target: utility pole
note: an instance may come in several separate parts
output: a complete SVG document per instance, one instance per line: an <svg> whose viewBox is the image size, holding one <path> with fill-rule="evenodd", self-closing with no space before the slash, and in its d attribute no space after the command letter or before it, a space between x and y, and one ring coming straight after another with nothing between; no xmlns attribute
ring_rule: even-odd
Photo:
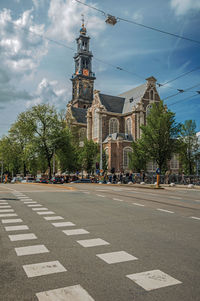
<svg viewBox="0 0 200 301"><path fill-rule="evenodd" d="M53 160L53 176L55 176L55 149L54 147Z"/></svg>

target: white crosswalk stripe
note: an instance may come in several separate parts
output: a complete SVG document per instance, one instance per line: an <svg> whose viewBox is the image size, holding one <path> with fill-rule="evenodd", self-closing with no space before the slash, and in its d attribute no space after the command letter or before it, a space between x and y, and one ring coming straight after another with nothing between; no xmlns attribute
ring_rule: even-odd
<svg viewBox="0 0 200 301"><path fill-rule="evenodd" d="M62 232L69 236L73 235L77 235L88 234L89 232L87 230L83 229L74 229L70 230L63 230Z"/></svg>
<svg viewBox="0 0 200 301"><path fill-rule="evenodd" d="M24 221L21 219L3 219L2 222L3 223L5 224L10 223L19 223Z"/></svg>
<svg viewBox="0 0 200 301"><path fill-rule="evenodd" d="M21 247L15 248L15 249L17 256L31 255L36 254L46 253L50 251L43 245L33 245L31 246Z"/></svg>
<svg viewBox="0 0 200 301"><path fill-rule="evenodd" d="M116 263L130 261L139 259L135 257L128 253L124 251L116 251L118 252L113 252L101 254L99 254L95 255L106 262L106 263L111 264Z"/></svg>
<svg viewBox="0 0 200 301"><path fill-rule="evenodd" d="M13 231L28 230L29 228L29 227L25 225L21 225L19 226L6 226L5 229L7 231Z"/></svg>
<svg viewBox="0 0 200 301"><path fill-rule="evenodd" d="M9 235L9 239L12 241L17 241L28 240L37 239L36 235L32 233L27 233L29 234L23 234Z"/></svg>
<svg viewBox="0 0 200 301"><path fill-rule="evenodd" d="M23 268L28 278L29 277L35 277L45 275L62 272L66 272L67 271L64 267L59 261L53 261L51 262L45 262L33 264L25 265L23 265Z"/></svg>

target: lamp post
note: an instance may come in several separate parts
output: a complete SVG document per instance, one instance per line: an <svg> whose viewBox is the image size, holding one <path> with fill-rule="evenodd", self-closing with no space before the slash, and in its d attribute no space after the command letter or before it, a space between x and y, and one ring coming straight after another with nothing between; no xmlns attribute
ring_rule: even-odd
<svg viewBox="0 0 200 301"><path fill-rule="evenodd" d="M100 135L99 139L100 149L100 172L103 168L103 162L102 158L103 154L103 147L102 143L103 145L102 136L102 124L103 126L102 121L103 117L107 116L103 114L99 114L100 116L100 123L99 121L100 127Z"/></svg>

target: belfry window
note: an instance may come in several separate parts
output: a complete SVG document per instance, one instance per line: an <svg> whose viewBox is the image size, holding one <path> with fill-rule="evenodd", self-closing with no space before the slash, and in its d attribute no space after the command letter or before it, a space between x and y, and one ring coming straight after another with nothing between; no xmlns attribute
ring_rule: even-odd
<svg viewBox="0 0 200 301"><path fill-rule="evenodd" d="M109 134L111 134L119 132L119 123L117 119L118 118L111 118L109 122Z"/></svg>
<svg viewBox="0 0 200 301"><path fill-rule="evenodd" d="M123 150L123 166L124 168L128 168L129 167L129 163L130 159L129 161L129 155L132 151L132 148L128 147L125 147Z"/></svg>

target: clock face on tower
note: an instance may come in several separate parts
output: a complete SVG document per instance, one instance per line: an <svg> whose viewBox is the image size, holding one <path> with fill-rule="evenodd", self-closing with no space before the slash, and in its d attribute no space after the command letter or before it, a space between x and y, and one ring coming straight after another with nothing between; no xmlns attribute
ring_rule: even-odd
<svg viewBox="0 0 200 301"><path fill-rule="evenodd" d="M83 75L88 76L89 76L89 70L87 69L83 69Z"/></svg>

